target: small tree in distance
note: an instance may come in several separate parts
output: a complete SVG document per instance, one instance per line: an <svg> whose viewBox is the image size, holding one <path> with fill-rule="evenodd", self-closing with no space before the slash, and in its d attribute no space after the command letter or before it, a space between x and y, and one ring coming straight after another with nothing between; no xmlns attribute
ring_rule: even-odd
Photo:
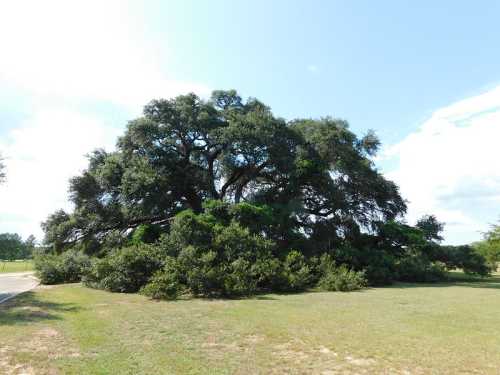
<svg viewBox="0 0 500 375"><path fill-rule="evenodd" d="M486 258L491 267L495 270L497 269L497 266L500 261L500 224L492 225L489 231L484 234L483 240L475 243L473 245L477 252L478 252Z"/></svg>
<svg viewBox="0 0 500 375"><path fill-rule="evenodd" d="M24 242L20 235L16 233L2 233L0 236L0 260L4 260L11 261L31 258L36 245L36 239L32 234Z"/></svg>

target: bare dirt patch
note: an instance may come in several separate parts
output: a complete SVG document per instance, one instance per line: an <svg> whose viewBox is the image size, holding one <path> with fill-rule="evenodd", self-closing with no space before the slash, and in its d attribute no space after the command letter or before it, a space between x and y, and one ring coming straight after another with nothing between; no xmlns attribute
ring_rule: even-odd
<svg viewBox="0 0 500 375"><path fill-rule="evenodd" d="M361 367L371 366L375 364L377 362L373 359L361 358L354 358L350 356L346 356L348 357L345 357L346 361L356 366L363 366Z"/></svg>
<svg viewBox="0 0 500 375"><path fill-rule="evenodd" d="M264 341L265 337L261 335L257 335L253 334L255 335L248 335L248 336L244 338L244 342L250 345L254 345Z"/></svg>
<svg viewBox="0 0 500 375"><path fill-rule="evenodd" d="M28 365L24 364L13 364L12 361L11 354L14 348L7 346L3 347L0 347L0 369L2 372L2 374L9 375L34 375L35 373L32 367Z"/></svg>
<svg viewBox="0 0 500 375"><path fill-rule="evenodd" d="M62 334L53 328L45 327L31 334L25 342L20 343L16 348L10 346L0 347L0 373L8 375L31 375L36 373L30 363L20 363L16 358L16 353L31 354L36 356L40 356L52 359L67 358L73 358L80 357L81 353L77 350L71 347L64 338ZM60 373L54 368L49 368L45 373L52 375Z"/></svg>

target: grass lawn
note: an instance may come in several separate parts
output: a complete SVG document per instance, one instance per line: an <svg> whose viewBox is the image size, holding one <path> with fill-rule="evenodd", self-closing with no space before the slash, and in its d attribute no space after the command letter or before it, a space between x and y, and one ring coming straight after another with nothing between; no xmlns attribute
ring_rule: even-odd
<svg viewBox="0 0 500 375"><path fill-rule="evenodd" d="M231 300L182 300L174 302L154 302L138 295L113 294L85 288L78 284L41 288L24 294L0 306L0 370L8 374L264 374L272 373L311 374L500 374L500 276L479 283L463 277L454 283L428 285L399 284L391 287L369 289L361 292L343 293L314 292L291 295L264 295L253 299Z"/></svg>
<svg viewBox="0 0 500 375"><path fill-rule="evenodd" d="M31 271L33 270L33 266L32 261L0 261L0 273L5 273L20 272Z"/></svg>

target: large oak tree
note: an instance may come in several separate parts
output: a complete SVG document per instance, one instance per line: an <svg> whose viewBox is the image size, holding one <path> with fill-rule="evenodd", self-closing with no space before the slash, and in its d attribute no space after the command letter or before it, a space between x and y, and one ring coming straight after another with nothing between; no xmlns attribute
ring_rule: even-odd
<svg viewBox="0 0 500 375"><path fill-rule="evenodd" d="M406 207L394 183L385 179L375 168L372 159L380 145L377 137L371 132L359 139L350 129L345 121L327 118L317 120L301 119L288 122L273 115L269 107L252 97L245 101L234 91L214 91L210 100L206 101L193 94L181 96L168 100L154 100L145 107L143 116L130 122L124 134L118 141L116 152L97 150L90 154L88 169L70 181L70 196L75 208L71 213L59 211L51 215L43 225L46 235L46 242L60 249L76 242L100 243L111 232L124 234L141 224L158 224L168 229L169 220L179 211L189 208L196 212L202 212L204 200L212 199L235 203L244 201L269 205L282 215L281 226L276 233L299 233L308 238L340 238L371 229L379 222L393 219L404 212Z"/></svg>

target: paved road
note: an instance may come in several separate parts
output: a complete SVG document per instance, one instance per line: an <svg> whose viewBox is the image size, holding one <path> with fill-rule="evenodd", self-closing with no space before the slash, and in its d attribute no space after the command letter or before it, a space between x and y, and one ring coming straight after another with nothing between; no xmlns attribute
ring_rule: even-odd
<svg viewBox="0 0 500 375"><path fill-rule="evenodd" d="M33 272L24 272L22 273L8 273L0 274L0 303L1 303L11 298L17 294L27 291L32 289L38 285L38 280L33 276Z"/></svg>

